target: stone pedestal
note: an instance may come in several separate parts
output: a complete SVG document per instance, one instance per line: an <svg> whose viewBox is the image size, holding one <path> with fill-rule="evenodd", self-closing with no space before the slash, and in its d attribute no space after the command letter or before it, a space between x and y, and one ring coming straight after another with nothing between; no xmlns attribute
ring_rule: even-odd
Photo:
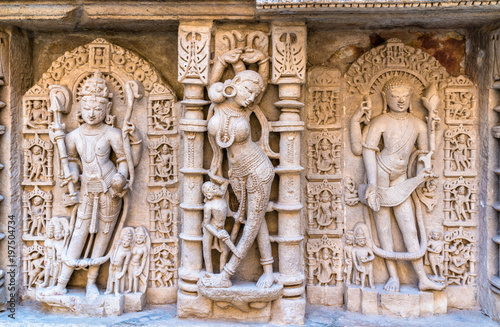
<svg viewBox="0 0 500 327"><path fill-rule="evenodd" d="M136 293L134 293L124 294L124 308L125 312L135 312L142 311L144 308L146 304L146 293L140 292Z"/></svg>
<svg viewBox="0 0 500 327"><path fill-rule="evenodd" d="M43 296L37 293L36 300L42 302L43 308L50 311L59 312L70 312L74 314L88 316L98 316L100 317L121 315L125 309L125 296L122 294L116 295L112 294L108 295L100 295L94 298L86 297L84 290L70 290L67 295L47 296Z"/></svg>
<svg viewBox="0 0 500 327"><path fill-rule="evenodd" d="M387 292L383 290L383 285L376 285L375 289L366 288L362 289L358 286L351 286L345 288L345 293L346 311L359 312L363 314L392 316L406 318L425 316L436 314L442 314L446 313L447 303L447 297L446 292L422 292L417 289L406 286L401 287L400 292Z"/></svg>
<svg viewBox="0 0 500 327"><path fill-rule="evenodd" d="M307 293L307 299L310 304L317 305L336 306L340 306L344 304L344 299L343 294L344 286L324 286L308 285L306 295Z"/></svg>

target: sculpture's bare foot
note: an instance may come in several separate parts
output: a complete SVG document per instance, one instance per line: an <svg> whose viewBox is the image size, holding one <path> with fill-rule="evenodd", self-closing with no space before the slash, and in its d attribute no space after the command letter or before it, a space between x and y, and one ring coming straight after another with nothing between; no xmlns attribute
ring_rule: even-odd
<svg viewBox="0 0 500 327"><path fill-rule="evenodd" d="M107 290L103 293L106 295L108 295L112 293L112 291L111 290Z"/></svg>
<svg viewBox="0 0 500 327"><path fill-rule="evenodd" d="M400 283L398 279L391 277L385 285L384 288L385 291L390 292L399 292Z"/></svg>
<svg viewBox="0 0 500 327"><path fill-rule="evenodd" d="M94 284L87 284L86 291L86 297L93 298L98 297L100 294L98 289L96 285Z"/></svg>
<svg viewBox="0 0 500 327"><path fill-rule="evenodd" d="M205 274L201 281L202 285L209 288L228 288L232 286L232 284L230 280L226 278L223 277L222 274Z"/></svg>
<svg viewBox="0 0 500 327"><path fill-rule="evenodd" d="M438 283L434 282L427 278L422 278L419 282L419 290L422 291L439 291L444 289L445 285L444 283Z"/></svg>
<svg viewBox="0 0 500 327"><path fill-rule="evenodd" d="M65 295L67 292L66 288L58 285L53 287L52 287L42 290L41 290L39 294L43 296L50 296L61 295Z"/></svg>
<svg viewBox="0 0 500 327"><path fill-rule="evenodd" d="M259 288L269 288L273 285L274 281L274 275L271 273L263 273L259 279L256 285Z"/></svg>

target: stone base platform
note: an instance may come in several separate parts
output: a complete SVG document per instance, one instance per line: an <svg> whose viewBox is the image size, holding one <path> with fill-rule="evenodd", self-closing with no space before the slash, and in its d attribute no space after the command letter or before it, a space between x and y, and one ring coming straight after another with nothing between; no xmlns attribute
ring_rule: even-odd
<svg viewBox="0 0 500 327"><path fill-rule="evenodd" d="M62 313L63 312L70 312L79 315L104 317L107 316L118 316L126 312L133 312L142 311L146 304L146 294L141 292L137 293L100 295L94 298L87 298L84 290L69 290L67 294L63 295L59 295L45 296L40 294L38 289L35 296L37 301L41 302L45 310Z"/></svg>
<svg viewBox="0 0 500 327"><path fill-rule="evenodd" d="M306 295L307 293L307 299L310 304L314 305L337 306L342 306L344 303L344 298L343 294L344 290L344 285L328 286L324 286L308 285Z"/></svg>
<svg viewBox="0 0 500 327"><path fill-rule="evenodd" d="M202 298L212 302L211 311L209 317L215 319L228 319L229 316L231 320L258 322L268 322L271 318L271 303L281 297L283 292L283 285L274 284L272 287L266 289L257 288L254 282L235 281L231 287L227 288L211 288L203 286L202 283L198 283L199 296L198 301Z"/></svg>
<svg viewBox="0 0 500 327"><path fill-rule="evenodd" d="M358 312L368 315L379 315L401 317L405 318L427 316L435 314L445 314L447 311L447 295L446 291L422 292L414 288L407 286L400 287L400 292L387 292L383 290L383 285L376 285L375 289L366 287L362 290L360 286L352 285L345 288L345 294L346 311Z"/></svg>

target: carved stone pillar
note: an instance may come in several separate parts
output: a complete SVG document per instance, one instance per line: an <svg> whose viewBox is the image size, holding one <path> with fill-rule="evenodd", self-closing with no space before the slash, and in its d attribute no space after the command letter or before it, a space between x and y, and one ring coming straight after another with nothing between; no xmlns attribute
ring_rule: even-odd
<svg viewBox="0 0 500 327"><path fill-rule="evenodd" d="M204 301L197 293L197 283L203 260L202 249L203 196L200 189L203 183L203 174L207 172L203 167L203 153L204 135L207 123L203 115L203 107L211 102L204 100L204 89L208 82L208 78L210 51L210 43L212 22L180 22L178 40L178 81L184 84L183 117L180 121L180 129L183 135L183 167L180 171L184 175L183 182L183 196L181 206L183 211L182 230L180 235L181 243L181 265L179 272L178 313L180 317L187 317L193 312L203 312L205 307L209 311L210 300L204 305L196 300Z"/></svg>
<svg viewBox="0 0 500 327"><path fill-rule="evenodd" d="M299 101L301 94L301 85L305 83L306 61L306 27L304 23L272 23L272 55L273 59L272 72L272 83L279 86L279 101L274 105L281 109L280 119L272 124L274 132L280 132L280 162L275 171L279 176L279 199L274 208L278 211L278 235L273 239L278 243L280 283L284 285L283 298L276 301L273 310L273 322L287 324L298 324L303 323L305 307L305 280L302 261L303 253L301 246L303 238L301 226L302 210L303 206L301 202L301 173L304 168L300 165L301 149L301 134L304 129L304 123L300 117L300 109L305 105Z"/></svg>

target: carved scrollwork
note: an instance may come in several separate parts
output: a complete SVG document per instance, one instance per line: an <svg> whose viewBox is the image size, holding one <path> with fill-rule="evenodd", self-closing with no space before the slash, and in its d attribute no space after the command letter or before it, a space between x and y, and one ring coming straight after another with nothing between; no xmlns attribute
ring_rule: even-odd
<svg viewBox="0 0 500 327"><path fill-rule="evenodd" d="M281 26L277 25L272 27L272 38L273 42L272 53L273 60L272 77L272 84L293 83L305 83L306 71L306 52L305 43L306 31L305 26Z"/></svg>

